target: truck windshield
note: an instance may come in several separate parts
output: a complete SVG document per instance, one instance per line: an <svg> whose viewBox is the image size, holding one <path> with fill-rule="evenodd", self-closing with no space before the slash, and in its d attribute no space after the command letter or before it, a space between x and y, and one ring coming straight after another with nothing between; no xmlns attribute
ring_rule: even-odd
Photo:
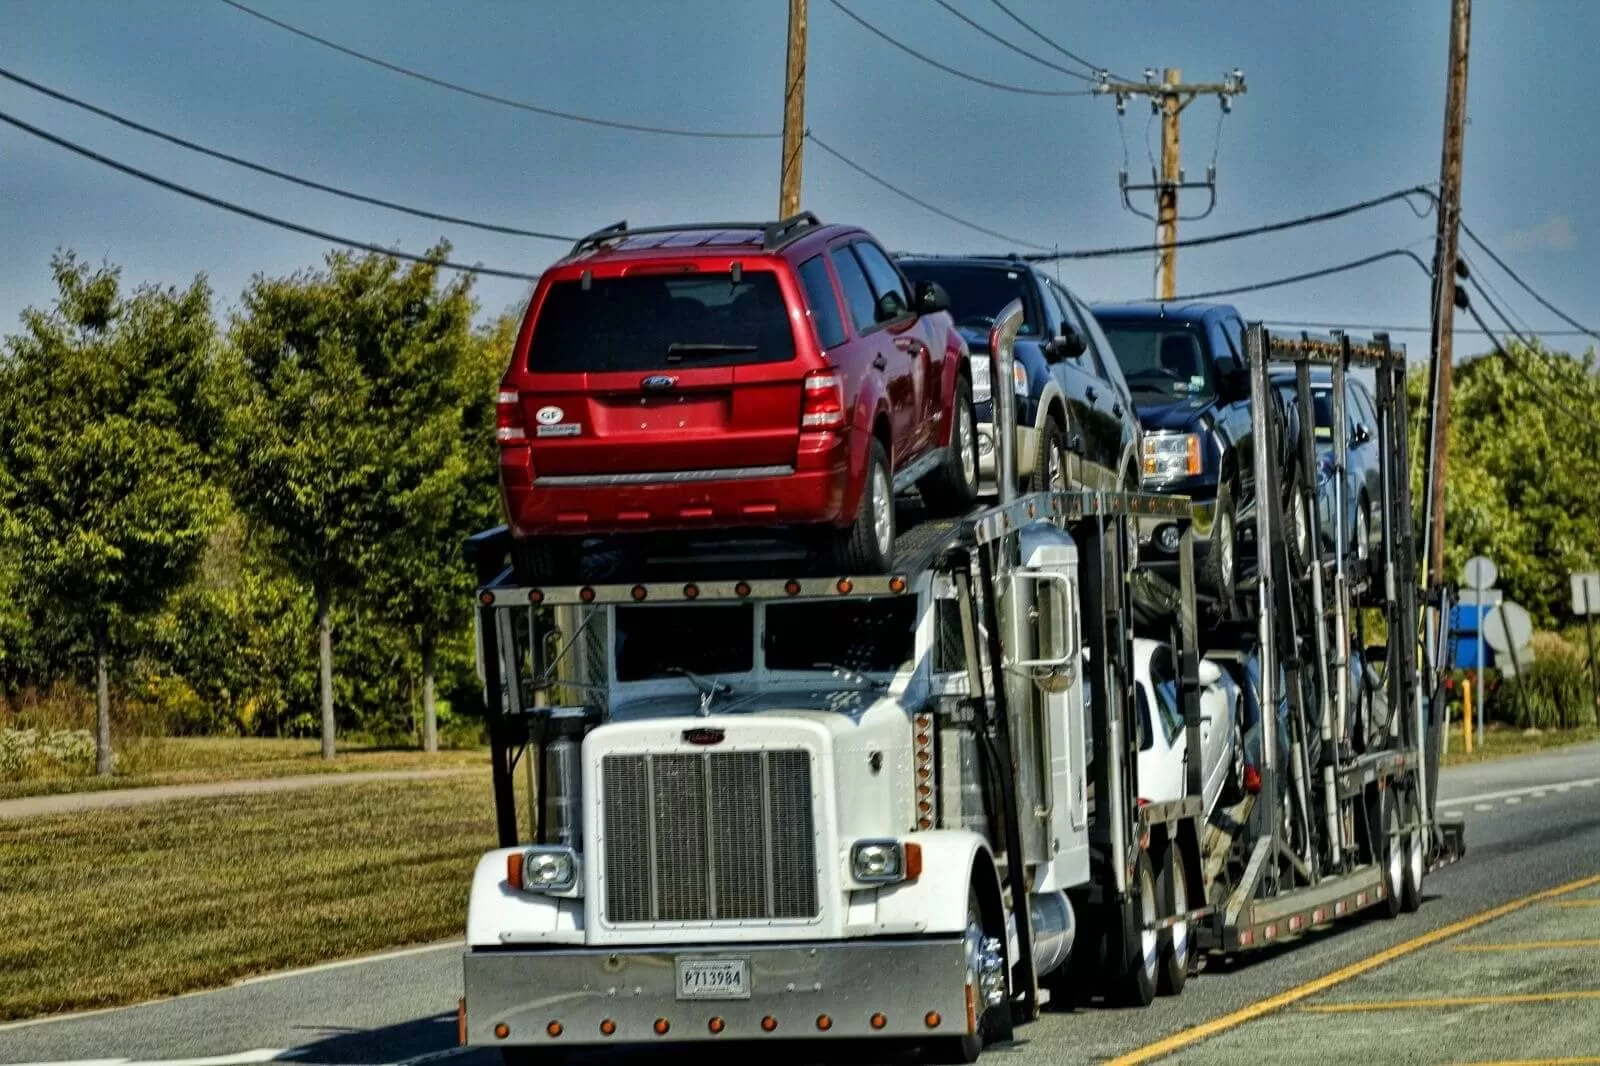
<svg viewBox="0 0 1600 1066"><path fill-rule="evenodd" d="M737 284L729 274L592 278L587 289L577 280L553 283L538 310L528 356L529 371L559 373L648 371L783 362L794 358L794 339L785 303L774 272L746 270Z"/></svg>
<svg viewBox="0 0 1600 1066"><path fill-rule="evenodd" d="M1131 391L1138 397L1169 397L1210 396L1215 392L1211 361L1207 356L1203 334L1196 328L1169 322L1140 323L1100 320L1101 327L1111 344Z"/></svg>
<svg viewBox="0 0 1600 1066"><path fill-rule="evenodd" d="M950 299L950 313L957 326L975 329L988 329L997 315L1014 299L1022 299L1026 317L1018 335L1039 335L1034 301L1028 295L1029 286L1021 270L1002 267L978 266L910 261L902 261L899 265L913 284L922 281L935 282L945 289Z"/></svg>
<svg viewBox="0 0 1600 1066"><path fill-rule="evenodd" d="M911 660L914 653L918 601L913 597L899 597L888 599L806 602L769 605L766 610L765 657L768 671L797 671L835 669L865 673L894 672Z"/></svg>
<svg viewBox="0 0 1600 1066"><path fill-rule="evenodd" d="M748 673L754 668L754 607L748 603L725 606L616 607L615 615L615 663L618 682L627 682L679 676L673 671L684 670L706 676Z"/></svg>

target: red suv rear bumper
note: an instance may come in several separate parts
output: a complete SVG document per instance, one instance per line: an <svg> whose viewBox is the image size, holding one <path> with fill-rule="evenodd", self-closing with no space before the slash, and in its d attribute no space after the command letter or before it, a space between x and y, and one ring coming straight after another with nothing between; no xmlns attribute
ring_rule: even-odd
<svg viewBox="0 0 1600 1066"><path fill-rule="evenodd" d="M795 466L686 473L596 475L579 477L540 477L532 470L527 447L501 449L501 478L510 524L514 535L595 535L672 530L810 524L848 525L854 518L856 501L851 494L848 436L838 433L803 434Z"/></svg>

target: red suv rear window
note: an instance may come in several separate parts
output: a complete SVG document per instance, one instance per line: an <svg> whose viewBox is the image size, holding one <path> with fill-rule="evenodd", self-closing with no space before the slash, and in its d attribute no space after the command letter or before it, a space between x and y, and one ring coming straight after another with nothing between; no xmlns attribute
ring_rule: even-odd
<svg viewBox="0 0 1600 1066"><path fill-rule="evenodd" d="M552 284L539 311L529 349L528 370L555 373L652 371L676 368L729 366L788 361L794 358L794 342L788 313L775 273L746 270L737 284L730 273L606 278L593 278L587 291L577 279Z"/></svg>

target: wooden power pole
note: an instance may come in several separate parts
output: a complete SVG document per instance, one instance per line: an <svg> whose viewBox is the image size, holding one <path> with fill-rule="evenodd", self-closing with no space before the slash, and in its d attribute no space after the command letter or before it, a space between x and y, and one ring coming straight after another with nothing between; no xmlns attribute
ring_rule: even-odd
<svg viewBox="0 0 1600 1066"><path fill-rule="evenodd" d="M1444 584L1445 482L1453 361L1453 326L1456 292L1455 266L1457 259L1470 29L1470 0L1452 0L1447 84L1436 239L1433 373L1428 484L1428 525L1425 531L1429 582L1435 585Z"/></svg>
<svg viewBox="0 0 1600 1066"><path fill-rule="evenodd" d="M1115 96L1119 115L1124 111L1128 96L1146 96L1162 118L1162 153L1160 173L1151 184L1130 184L1124 169L1120 183L1125 206L1147 218L1152 217L1135 207L1129 199L1130 192L1154 191L1157 199L1158 287L1158 297L1164 301L1176 295L1176 251L1179 190L1187 188L1204 188L1211 194L1212 204L1198 218L1204 217L1214 205L1215 170L1209 166L1204 182L1188 182L1180 165L1180 115L1193 100L1202 95L1216 95L1225 111L1230 110L1232 97L1246 93L1243 73L1235 69L1220 83L1185 84L1177 67L1163 70L1161 83L1154 82L1154 71L1147 71L1145 83L1119 82L1102 75L1096 88L1097 93Z"/></svg>
<svg viewBox="0 0 1600 1066"><path fill-rule="evenodd" d="M807 0L789 0L782 151L779 218L791 217L800 211L802 163L805 132L804 117L805 75L807 47Z"/></svg>

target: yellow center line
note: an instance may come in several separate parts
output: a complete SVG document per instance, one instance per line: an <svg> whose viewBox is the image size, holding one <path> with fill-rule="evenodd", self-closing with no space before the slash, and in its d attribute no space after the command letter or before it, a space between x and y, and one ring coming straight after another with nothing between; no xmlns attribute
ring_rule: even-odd
<svg viewBox="0 0 1600 1066"><path fill-rule="evenodd" d="M1600 999L1600 990L1575 990L1546 993L1514 994L1344 1003L1320 1004L1299 1008L1303 1013L1330 1014L1491 1005L1512 1005Z"/></svg>
<svg viewBox="0 0 1600 1066"><path fill-rule="evenodd" d="M1157 1059L1305 999L1406 955L1475 928L1528 906L1600 884L1600 874L1510 901L1386 949L1350 965L1228 1014L1182 1031L1111 1060L1105 1066L1135 1066Z"/></svg>
<svg viewBox="0 0 1600 1066"><path fill-rule="evenodd" d="M1459 946L1449 949L1454 952L1494 952L1551 949L1600 948L1600 937L1588 939L1574 939L1483 944Z"/></svg>

